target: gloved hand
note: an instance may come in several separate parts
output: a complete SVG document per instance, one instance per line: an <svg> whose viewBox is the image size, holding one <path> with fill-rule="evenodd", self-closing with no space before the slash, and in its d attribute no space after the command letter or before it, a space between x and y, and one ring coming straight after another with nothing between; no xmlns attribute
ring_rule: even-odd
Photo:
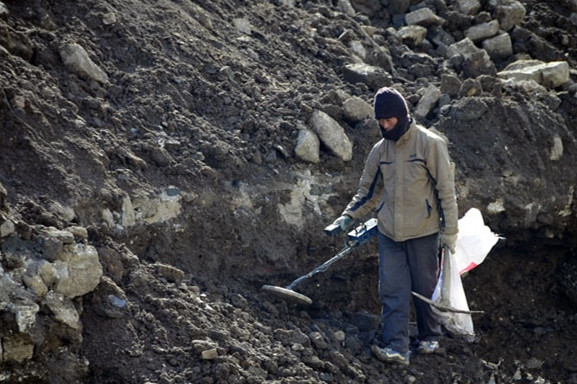
<svg viewBox="0 0 577 384"><path fill-rule="evenodd" d="M352 219L350 216L346 215L342 215L333 222L334 223L332 224L340 227L342 231L346 231L352 224Z"/></svg>
<svg viewBox="0 0 577 384"><path fill-rule="evenodd" d="M457 234L450 235L448 234L442 233L440 238L441 246L445 247L446 246L450 251L453 255L455 253L456 249Z"/></svg>

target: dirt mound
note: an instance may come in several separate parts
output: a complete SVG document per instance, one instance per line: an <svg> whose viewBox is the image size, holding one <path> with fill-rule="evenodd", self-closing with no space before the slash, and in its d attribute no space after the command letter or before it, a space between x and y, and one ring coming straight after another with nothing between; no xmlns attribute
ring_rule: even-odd
<svg viewBox="0 0 577 384"><path fill-rule="evenodd" d="M575 7L572 2L481 1L475 10L463 10L476 1L227 1L88 1L72 4L42 0L0 2L0 244L1 382L58 383L203 383L552 382L577 382L574 356L576 335L575 241L576 215L573 163L577 160L574 70L576 55ZM401 88L419 121L446 136L456 165L460 212L478 206L490 227L504 237L485 262L463 279L471 308L487 311L475 316L476 338L471 343L447 332L440 354L413 357L408 369L383 365L368 350L378 330L379 304L376 292L376 244L370 243L298 288L314 302L308 307L286 303L259 291L262 284L286 285L337 253L344 243L324 235L322 229L338 215L355 190L366 154L380 135L371 116L357 116L346 107L351 100L370 109L373 92L382 84ZM48 302L50 287L39 294L41 266L67 261L47 258L73 242L96 249L103 271L99 286L90 294ZM310 131L310 116L319 110L343 127L353 146L352 160L344 161L325 141L318 145L318 161L307 162L294 153L302 131ZM567 65L567 78L557 84L558 68L549 66L535 78L507 81L496 74L512 63L528 59ZM494 27L499 22L498 36L510 39L511 53L502 56L486 43L465 38ZM407 20L428 17L406 28ZM55 242L46 232L66 238Z"/></svg>

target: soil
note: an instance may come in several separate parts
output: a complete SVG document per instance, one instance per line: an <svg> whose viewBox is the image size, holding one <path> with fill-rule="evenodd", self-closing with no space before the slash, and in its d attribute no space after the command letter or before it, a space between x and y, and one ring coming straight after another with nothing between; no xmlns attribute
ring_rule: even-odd
<svg viewBox="0 0 577 384"><path fill-rule="evenodd" d="M335 255L345 245L342 239L325 236L322 229L337 217L355 191L366 154L379 136L373 121L347 122L342 111L343 94L370 102L375 89L367 84L347 81L344 66L356 59L341 39L345 30L363 42L371 25L399 72L390 81L402 89L413 109L427 83L439 83L443 60L433 46L408 47L387 33L396 20L381 6L373 13L346 14L334 1L289 1L87 0L79 3L45 0L3 1L10 13L0 17L0 182L7 194L0 194L0 210L28 226L85 227L100 256L106 274L98 289L75 303L82 314L82 340L63 340L25 364L4 366L0 382L76 383L577 383L577 304L574 294L576 220L572 165L577 156L574 134L576 119L574 89L568 86L539 95L510 86L499 95L453 99L453 108L475 109L473 98L488 110L472 124L464 125L437 109L420 122L447 135L456 164L460 212L479 207L488 225L503 237L481 265L462 278L470 307L486 312L474 315L475 339L470 341L447 332L439 354L412 357L409 367L388 366L373 358L369 348L378 333L380 308L376 290L376 244L373 240L297 288L314 301L310 307L286 302L260 291L263 284L285 286ZM570 1L547 2L521 1L528 13L521 26L541 38L516 39L516 58L528 55L544 61L565 60L575 69L577 29L569 15L576 10ZM319 163L305 163L293 154L298 133L315 109L326 112L343 126L354 144L353 160L344 162L322 146ZM144 210L148 201L169 201L171 196L181 197L180 212L168 219L124 225L120 216L128 196ZM77 42L107 75L107 83L73 74L61 63L61 46ZM452 21L455 36L477 20L456 13L456 1L412 1L410 6L428 5ZM302 214L289 223L278 207L292 207L296 187L305 195ZM563 163L552 163L545 154L554 133L563 139L565 155ZM114 313L103 310L110 287L119 288L127 303ZM487 208L497 195L505 198L506 211L494 213ZM527 202L539 204L541 213L527 220ZM423 64L424 76L414 73L417 63ZM514 58L494 63L501 70ZM370 2L356 1L355 5L371 8ZM431 64L416 53L427 52ZM493 2L481 1L488 10ZM557 216L567 206L569 214Z"/></svg>

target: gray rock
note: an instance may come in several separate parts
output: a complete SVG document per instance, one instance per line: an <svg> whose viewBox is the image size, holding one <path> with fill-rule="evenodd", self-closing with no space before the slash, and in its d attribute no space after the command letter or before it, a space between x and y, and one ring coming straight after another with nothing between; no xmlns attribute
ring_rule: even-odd
<svg viewBox="0 0 577 384"><path fill-rule="evenodd" d="M318 163L320 160L319 154L320 150L320 141L318 137L315 133L310 130L306 129L300 129L297 139L297 143L295 147L295 155L300 159L304 161L314 163Z"/></svg>
<svg viewBox="0 0 577 384"><path fill-rule="evenodd" d="M456 105L451 108L450 115L457 120L465 122L470 121L476 120L487 112L488 108L484 101L476 97L464 99Z"/></svg>
<svg viewBox="0 0 577 384"><path fill-rule="evenodd" d="M561 86L569 81L570 68L567 62L561 61L547 63L537 60L519 60L510 64L502 71L497 74L501 79L520 81L533 81L548 88L555 88Z"/></svg>
<svg viewBox="0 0 577 384"><path fill-rule="evenodd" d="M464 81L461 86L459 90L459 96L460 98L476 96L480 96L483 90L481 83L477 79L473 79L469 78Z"/></svg>
<svg viewBox="0 0 577 384"><path fill-rule="evenodd" d="M405 20L408 25L420 25L425 27L429 26L438 25L443 25L445 22L445 20L437 15L429 8L421 8L405 15Z"/></svg>
<svg viewBox="0 0 577 384"><path fill-rule="evenodd" d="M509 34L505 33L502 33L494 37L483 41L482 45L489 55L493 60L497 60L504 59L510 57L513 53L513 47L511 39Z"/></svg>
<svg viewBox="0 0 577 384"><path fill-rule="evenodd" d="M7 208L6 203L7 205L7 199L8 195L6 190L0 181L0 210L3 210Z"/></svg>
<svg viewBox="0 0 577 384"><path fill-rule="evenodd" d="M449 74L443 74L441 77L441 87L440 89L441 93L446 94L453 98L458 96L462 83L458 76Z"/></svg>
<svg viewBox="0 0 577 384"><path fill-rule="evenodd" d="M345 161L350 161L352 158L352 144L345 132L343 127L336 121L322 111L317 110L313 112L310 122L312 129L318 136L321 142L325 144L333 154Z"/></svg>
<svg viewBox="0 0 577 384"><path fill-rule="evenodd" d="M108 76L98 65L93 62L83 47L78 44L75 43L66 45L59 51L63 62L68 69L81 77L97 81L101 83L108 83Z"/></svg>
<svg viewBox="0 0 577 384"><path fill-rule="evenodd" d="M465 59L463 63L463 76L471 78L476 78L482 75L496 75L496 70L495 65L486 51L484 49L473 53L467 57Z"/></svg>
<svg viewBox="0 0 577 384"><path fill-rule="evenodd" d="M423 95L419 101L416 108L414 113L416 118L420 120L426 119L426 118L433 109L436 106L441 95L441 91L434 85L430 85L424 89Z"/></svg>
<svg viewBox="0 0 577 384"><path fill-rule="evenodd" d="M102 267L99 261L98 254L96 250L93 246L80 244L76 244L65 251L66 256L65 261L57 260L54 264L57 272L58 280L56 284L55 290L69 298L80 296L92 291L99 284L103 271Z"/></svg>
<svg viewBox="0 0 577 384"><path fill-rule="evenodd" d="M54 315L55 319L72 330L76 331L80 331L82 327L81 326L80 316L71 300L62 294L52 291L45 296L45 303Z"/></svg>
<svg viewBox="0 0 577 384"><path fill-rule="evenodd" d="M426 37L427 33L427 28L419 25L410 25L401 28L398 33L404 43L408 45L413 47L421 45L424 41Z"/></svg>
<svg viewBox="0 0 577 384"><path fill-rule="evenodd" d="M357 63L353 64L347 64L343 69L344 79L351 83L365 83L370 89L375 91L384 86L388 86L392 85L392 76L387 71L382 68L362 63Z"/></svg>
<svg viewBox="0 0 577 384"><path fill-rule="evenodd" d="M465 36L475 42L489 38L495 36L499 31L499 22L495 20L485 23L479 24L472 27L465 31Z"/></svg>
<svg viewBox="0 0 577 384"><path fill-rule="evenodd" d="M5 18L9 15L9 11L5 4L2 2L0 2L0 18Z"/></svg>
<svg viewBox="0 0 577 384"><path fill-rule="evenodd" d="M502 30L506 31L510 31L514 26L521 24L526 14L526 10L522 3L515 1L507 0L497 6L494 13L494 17L499 21L499 24Z"/></svg>
<svg viewBox="0 0 577 384"><path fill-rule="evenodd" d="M481 4L479 0L457 0L458 7L461 12L467 15L473 15L477 13L478 13L481 8Z"/></svg>
<svg viewBox="0 0 577 384"><path fill-rule="evenodd" d="M9 362L13 362L22 363L32 358L34 350L34 344L32 340L25 334L13 334L15 335L10 335L2 339L3 352L2 357L4 361Z"/></svg>
<svg viewBox="0 0 577 384"><path fill-rule="evenodd" d="M364 100L359 97L351 97L343 102L343 110L344 118L353 125L363 120L368 118L372 118L374 113L372 105L368 103Z"/></svg>

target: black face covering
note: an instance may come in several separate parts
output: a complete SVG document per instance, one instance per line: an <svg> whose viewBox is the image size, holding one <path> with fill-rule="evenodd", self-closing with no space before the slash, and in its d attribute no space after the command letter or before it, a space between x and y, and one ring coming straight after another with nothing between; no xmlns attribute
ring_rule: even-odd
<svg viewBox="0 0 577 384"><path fill-rule="evenodd" d="M387 131L379 124L380 131L384 139L393 141L397 141L407 130L412 120L407 116L398 118L397 124L391 130Z"/></svg>

